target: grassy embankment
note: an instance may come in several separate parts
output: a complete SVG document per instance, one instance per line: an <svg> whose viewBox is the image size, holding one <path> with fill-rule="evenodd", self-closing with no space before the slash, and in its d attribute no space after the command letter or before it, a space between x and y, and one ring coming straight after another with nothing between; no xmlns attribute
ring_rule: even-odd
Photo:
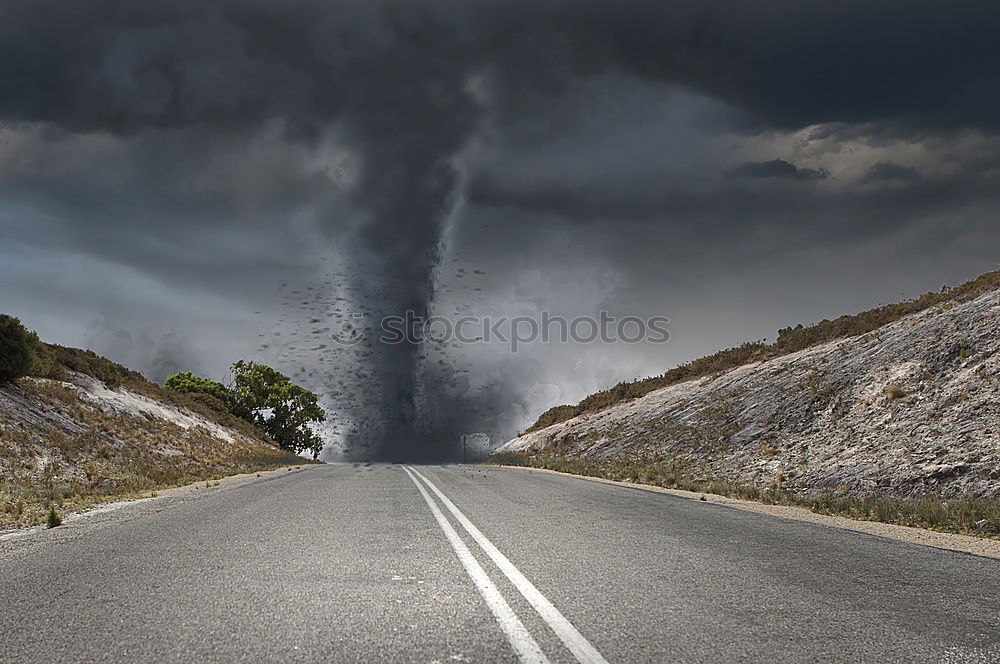
<svg viewBox="0 0 1000 664"><path fill-rule="evenodd" d="M123 387L169 406L187 410L243 434L232 442L221 441L202 428L187 429L162 419L124 415L109 411L79 396L78 392L54 380L22 378L5 387L30 404L43 425L4 413L0 421L0 528L19 527L44 523L51 504L61 513L80 510L102 502L140 497L165 488L287 466L313 463L293 453L272 447L268 438L252 424L232 415L221 402L207 395L183 394L166 390L139 374L88 351L50 345L56 363L45 371L48 378L65 378L69 369L99 379L110 387Z"/></svg>
<svg viewBox="0 0 1000 664"><path fill-rule="evenodd" d="M854 495L832 492L816 495L801 494L784 489L778 484L761 487L714 481L696 481L700 473L684 471L671 461L617 459L596 461L564 458L551 454L493 456L487 463L530 466L570 473L734 497L774 504L801 506L818 513L990 537L1000 537L1000 499L944 499L934 496L907 498L877 495ZM750 342L697 359L654 377L619 383L611 388L588 396L575 405L558 405L544 412L525 433L538 430L583 414L601 411L622 402L641 397L657 389L752 363L786 355L827 341L865 334L908 315L936 306L947 306L969 301L1000 288L1000 271L993 271L953 288L925 294L912 300L880 307L807 326L800 325L779 330L777 341L769 345L763 341Z"/></svg>

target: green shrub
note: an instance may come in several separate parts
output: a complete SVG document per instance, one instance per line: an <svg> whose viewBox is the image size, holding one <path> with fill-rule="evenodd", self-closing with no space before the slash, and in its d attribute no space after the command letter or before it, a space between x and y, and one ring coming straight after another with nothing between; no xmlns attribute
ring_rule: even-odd
<svg viewBox="0 0 1000 664"><path fill-rule="evenodd" d="M57 362L67 369L95 378L110 387L117 387L128 379L147 380L140 374L97 354L93 351L50 344L48 348L51 348Z"/></svg>
<svg viewBox="0 0 1000 664"><path fill-rule="evenodd" d="M50 505L49 510L46 517L46 524L47 528L52 528L60 526L62 524L62 520L56 511L54 505Z"/></svg>
<svg viewBox="0 0 1000 664"><path fill-rule="evenodd" d="M33 375L47 376L53 371L54 361L52 352L39 339L36 333L25 328L17 317L0 314L0 383L9 382L22 376Z"/></svg>
<svg viewBox="0 0 1000 664"><path fill-rule="evenodd" d="M48 348L53 352L57 364L67 369L93 377L103 382L110 387L119 387L127 378L146 381L141 375L109 360L91 351L49 344Z"/></svg>
<svg viewBox="0 0 1000 664"><path fill-rule="evenodd" d="M197 376L190 372L182 372L169 375L164 384L164 388L177 392L193 394L205 394L213 397L224 404L230 402L230 391L222 384L215 381Z"/></svg>

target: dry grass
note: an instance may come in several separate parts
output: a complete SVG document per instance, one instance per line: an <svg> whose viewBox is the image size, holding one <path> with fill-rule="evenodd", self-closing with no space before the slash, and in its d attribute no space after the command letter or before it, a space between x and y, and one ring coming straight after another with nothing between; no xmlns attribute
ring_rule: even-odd
<svg viewBox="0 0 1000 664"><path fill-rule="evenodd" d="M908 392L900 386L895 384L891 384L886 389L886 394L893 399L897 399L904 398L908 396Z"/></svg>
<svg viewBox="0 0 1000 664"><path fill-rule="evenodd" d="M149 416L133 416L110 412L79 397L76 392L54 381L19 380L15 386L6 388L25 398L46 424L21 418L29 415L16 412L0 414L0 527L21 527L43 523L52 504L63 515L98 503L138 497L163 488L216 479L232 474L249 473L309 462L289 452L272 447L251 426L232 443L216 438L203 428L184 429L179 425Z"/></svg>
<svg viewBox="0 0 1000 664"><path fill-rule="evenodd" d="M858 495L830 492L813 495L798 493L781 488L781 477L769 486L754 486L700 479L698 470L672 459L622 460L618 459L596 460L568 459L551 456L506 454L493 456L483 462L489 464L534 467L581 475L733 497L765 503L805 507L816 513L843 516L856 519L918 527L939 531L1000 539L1000 500L975 498L945 499L934 496L907 498L874 494Z"/></svg>
<svg viewBox="0 0 1000 664"><path fill-rule="evenodd" d="M166 404L188 410L216 423L236 430L250 437L266 438L266 434L249 422L233 415L221 401L207 394L181 393L166 389L146 379L142 374L98 355L92 351L46 343L53 356L53 361L44 374L36 377L66 380L70 371L84 374L101 381L110 388L122 387Z"/></svg>
<svg viewBox="0 0 1000 664"><path fill-rule="evenodd" d="M774 358L837 339L862 335L911 314L944 304L970 301L984 294L1000 288L1000 271L993 271L953 288L925 294L912 300L883 306L853 315L846 315L833 320L824 320L814 325L790 327L780 330L776 343L767 344L763 341L753 341L697 359L653 377L618 384L606 390L589 395L576 405L558 405L542 413L537 420L525 433L541 429L586 413L600 411L622 402L641 397L656 389L756 362Z"/></svg>

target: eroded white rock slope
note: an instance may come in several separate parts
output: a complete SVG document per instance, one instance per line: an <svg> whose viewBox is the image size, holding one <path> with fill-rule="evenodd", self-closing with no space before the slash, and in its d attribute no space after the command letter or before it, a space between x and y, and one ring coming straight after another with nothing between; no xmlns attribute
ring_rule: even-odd
<svg viewBox="0 0 1000 664"><path fill-rule="evenodd" d="M1000 496L1000 290L966 303L928 309L864 335L826 343L797 353L660 389L638 399L520 436L506 443L499 452L547 452L578 458L661 457L674 460L702 477L769 485L779 479L785 487L804 490L843 489L853 492L876 491L902 495L930 492L948 496Z"/></svg>

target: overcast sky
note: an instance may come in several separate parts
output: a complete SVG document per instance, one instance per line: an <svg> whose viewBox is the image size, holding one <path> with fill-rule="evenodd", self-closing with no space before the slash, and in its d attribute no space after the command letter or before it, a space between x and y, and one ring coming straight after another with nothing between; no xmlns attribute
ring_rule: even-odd
<svg viewBox="0 0 1000 664"><path fill-rule="evenodd" d="M719 348L774 335L777 328L857 311L962 281L997 267L1000 242L1000 4L971 0L588 2L165 0L158 3L0 0L0 311L16 315L50 342L91 348L159 380L186 368L221 380L235 359L266 361L320 392L332 414L327 457L394 457L398 447L449 446L460 433L481 431L501 440L531 423L541 411L625 379L650 375ZM504 343L389 348L370 341L345 348L330 337L354 313L377 319L409 309L428 315L628 315L669 317L670 340L664 344L534 344L512 353Z"/></svg>

